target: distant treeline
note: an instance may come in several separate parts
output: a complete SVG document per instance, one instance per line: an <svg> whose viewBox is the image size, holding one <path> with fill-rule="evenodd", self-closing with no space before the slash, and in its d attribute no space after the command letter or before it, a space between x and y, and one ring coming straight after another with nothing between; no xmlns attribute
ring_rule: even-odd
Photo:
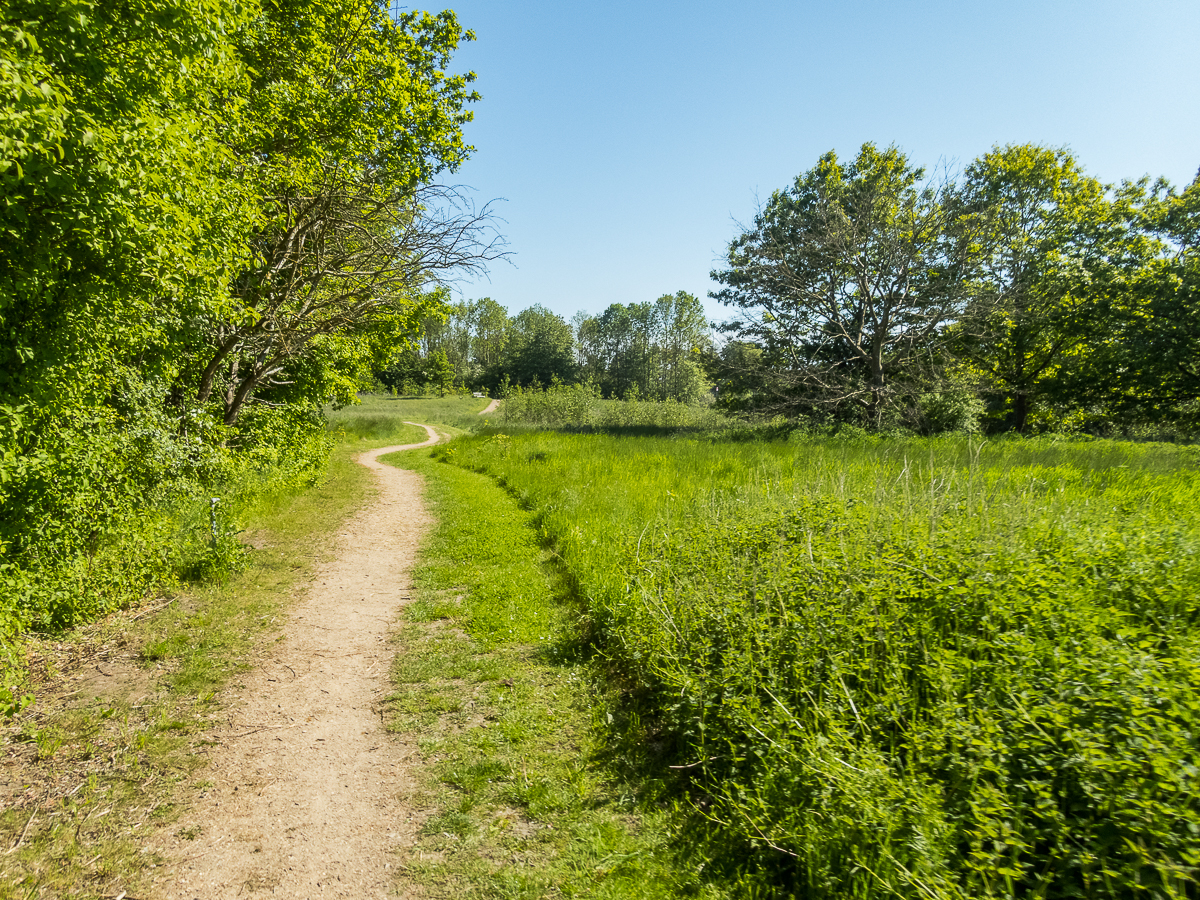
<svg viewBox="0 0 1200 900"><path fill-rule="evenodd" d="M722 287L711 294L736 315L710 327L698 298L681 291L649 303L613 304L599 315L578 314L569 322L537 305L511 317L492 299L461 303L424 321L421 342L375 372L381 382L396 389L461 387L503 393L505 386L591 383L603 397L713 402L722 409L825 426L936 433L950 431L1059 431L1168 437L1194 435L1200 414L1200 179L1181 191L1160 179L1105 185L1086 174L1069 151L1029 145L997 147L956 174L931 179L899 150L866 144L849 164L831 152L764 204L749 227L729 244L724 266L711 274Z"/></svg>
<svg viewBox="0 0 1200 900"><path fill-rule="evenodd" d="M681 291L661 296L652 303L612 304L598 317L579 312L570 323L538 304L510 317L500 304L488 298L454 304L446 317L432 315L423 322L420 346L400 350L387 366L375 370L382 385L403 392L426 390L449 391L456 386L503 395L511 388L549 387L552 383L590 383L605 398L665 400L693 403L705 398L711 389L703 373L703 361L712 351L711 331L698 298Z"/></svg>

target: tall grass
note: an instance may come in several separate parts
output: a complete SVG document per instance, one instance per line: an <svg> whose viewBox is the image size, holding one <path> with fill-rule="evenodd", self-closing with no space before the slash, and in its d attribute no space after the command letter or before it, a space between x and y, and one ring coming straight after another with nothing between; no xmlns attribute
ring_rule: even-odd
<svg viewBox="0 0 1200 900"><path fill-rule="evenodd" d="M595 384L583 383L568 385L554 385L546 389L523 389L516 387L508 389L497 418L506 424L525 424L542 426L605 429L639 427L666 428L713 429L721 427L729 421L724 415L710 407L667 400L663 401L630 399L622 400L602 400Z"/></svg>
<svg viewBox="0 0 1200 900"><path fill-rule="evenodd" d="M429 424L446 425L457 431L477 430L486 421L478 415L490 401L484 399L465 397L427 398L409 397L393 397L386 395L362 395L359 404L325 411L330 431L339 438L372 441L396 439L403 441L415 436L424 441L424 431L405 424L405 420Z"/></svg>
<svg viewBox="0 0 1200 900"><path fill-rule="evenodd" d="M1098 442L802 438L793 443L742 443L541 433L471 437L440 451L443 458L493 474L532 508L578 586L590 633L626 699L614 713L614 741L690 805L689 842L717 872L767 896L850 897L1195 897L1200 853L1200 640L1200 455L1192 448Z"/></svg>

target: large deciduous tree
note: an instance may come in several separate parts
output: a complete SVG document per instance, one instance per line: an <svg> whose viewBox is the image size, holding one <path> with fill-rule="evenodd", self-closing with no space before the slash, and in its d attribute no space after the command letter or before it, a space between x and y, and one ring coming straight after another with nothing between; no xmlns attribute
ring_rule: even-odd
<svg viewBox="0 0 1200 900"><path fill-rule="evenodd" d="M968 166L956 208L961 217L975 223L979 250L972 284L971 327L960 329L966 356L983 376L982 390L997 400L1003 426L1024 432L1040 400L1056 399L1064 385L1077 383L1070 370L1081 366L1080 354L1093 352L1104 336L1111 310L1120 303L1129 273L1145 262L1143 245L1131 231L1133 219L1129 204L1115 201L1106 187L1084 173L1068 151L1029 145L1012 145L994 149Z"/></svg>
<svg viewBox="0 0 1200 900"><path fill-rule="evenodd" d="M1139 248L1147 261L1131 268L1123 301L1117 304L1093 353L1094 363L1082 373L1104 400L1109 426L1194 427L1200 422L1200 174L1183 191L1159 180L1149 191L1138 190L1144 185L1126 185L1123 193L1131 196L1140 215L1140 230L1155 243Z"/></svg>
<svg viewBox="0 0 1200 900"><path fill-rule="evenodd" d="M724 287L712 295L740 315L723 327L736 341L762 349L758 405L787 411L824 410L878 427L892 410L922 388L945 343L944 328L961 316L965 303L964 276L969 263L970 236L957 230L948 202L949 185L929 180L895 146L881 150L868 142L848 165L830 151L786 190L776 191L756 215L751 226L729 244L725 267L711 274Z"/></svg>
<svg viewBox="0 0 1200 900"><path fill-rule="evenodd" d="M241 52L252 77L243 105L226 132L236 155L234 174L256 197L258 214L248 261L232 281L233 306L209 326L194 396L203 405L220 389L225 424L233 424L251 396L292 381L291 369L331 340L358 338L390 328L388 344L417 333L422 319L442 307L442 294L429 291L446 275L478 268L501 253L487 226L487 212L477 213L457 191L430 181L441 172L454 170L469 153L460 128L471 116L464 106L478 97L467 87L474 76L445 76L451 52L471 34L462 30L452 13L390 15L382 4L345 1L271 0L241 39Z"/></svg>

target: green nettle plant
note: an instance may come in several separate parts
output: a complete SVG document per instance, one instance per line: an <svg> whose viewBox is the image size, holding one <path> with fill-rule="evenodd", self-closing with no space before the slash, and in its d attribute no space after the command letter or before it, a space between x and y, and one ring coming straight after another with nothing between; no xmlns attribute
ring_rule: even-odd
<svg viewBox="0 0 1200 900"><path fill-rule="evenodd" d="M854 897L1191 897L1200 873L1200 702L1200 647L1195 634L1200 586L1197 456L1192 448L1091 441L809 437L769 443L520 433L460 440L452 462L491 473L533 509L577 589L584 627L617 693L607 721L614 753L658 795L675 796L684 811L685 845L714 876L761 896Z"/></svg>

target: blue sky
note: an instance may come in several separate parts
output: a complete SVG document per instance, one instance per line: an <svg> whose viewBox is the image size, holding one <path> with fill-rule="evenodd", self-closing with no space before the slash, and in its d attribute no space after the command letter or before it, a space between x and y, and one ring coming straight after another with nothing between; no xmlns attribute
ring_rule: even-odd
<svg viewBox="0 0 1200 900"><path fill-rule="evenodd" d="M1030 142L1071 148L1089 172L1108 182L1150 174L1188 183L1200 167L1200 3L1195 0L1062 0L983 2L847 0L843 2L550 2L546 0L458 0L451 7L478 38L458 51L455 70L475 70L482 99L466 132L477 153L451 180L473 187L478 203L496 198L515 265L495 264L489 281L459 285L462 297L491 296L514 313L537 302L565 316L685 289L703 298L713 286L708 277L727 243L772 190L785 186L830 148L850 157L864 141L898 145L918 164L962 166L997 143ZM712 318L726 316L719 304L705 300Z"/></svg>

